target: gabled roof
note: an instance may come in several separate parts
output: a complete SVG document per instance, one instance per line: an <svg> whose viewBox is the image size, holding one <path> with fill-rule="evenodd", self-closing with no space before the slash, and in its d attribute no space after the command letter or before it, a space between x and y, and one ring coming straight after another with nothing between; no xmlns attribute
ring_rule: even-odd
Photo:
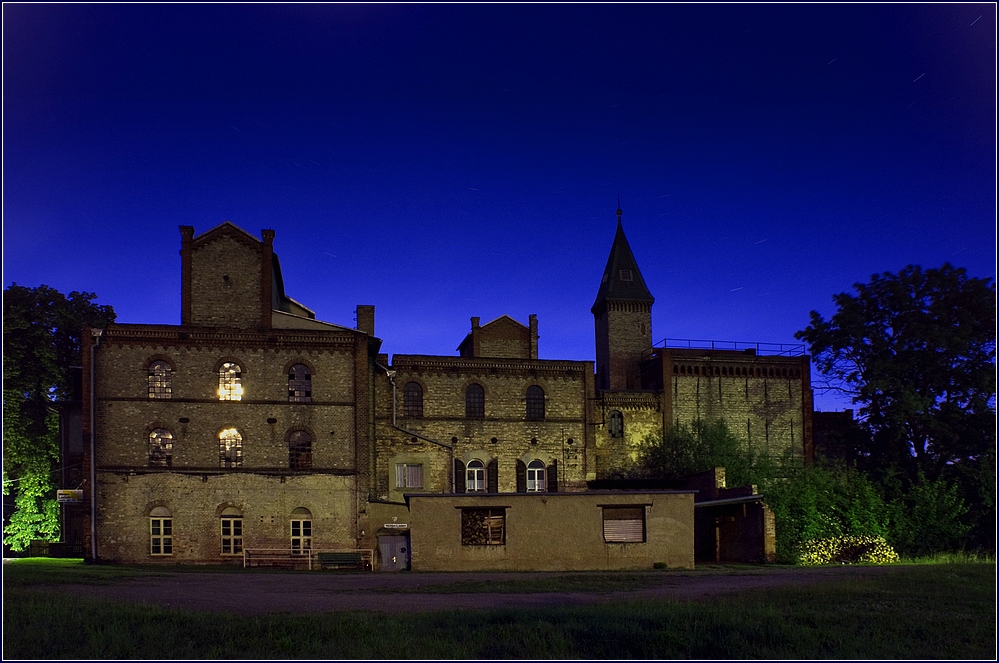
<svg viewBox="0 0 999 663"><path fill-rule="evenodd" d="M192 247L199 245L224 236L232 237L238 241L254 249L258 250L262 243L261 240L255 237L246 231L227 220L221 224L194 237L192 243Z"/></svg>
<svg viewBox="0 0 999 663"><path fill-rule="evenodd" d="M616 233L603 275L597 297L591 310L594 314L598 307L606 301L632 301L652 304L654 300L645 283L623 230L621 219L621 210L617 209L618 220Z"/></svg>

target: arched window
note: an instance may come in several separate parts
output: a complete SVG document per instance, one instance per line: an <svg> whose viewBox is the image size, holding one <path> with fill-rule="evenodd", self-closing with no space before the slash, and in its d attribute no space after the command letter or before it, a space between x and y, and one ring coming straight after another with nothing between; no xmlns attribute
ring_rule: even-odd
<svg viewBox="0 0 999 663"><path fill-rule="evenodd" d="M149 522L150 544L150 554L159 556L164 555L172 555L172 514L168 508L160 506L152 509L150 513Z"/></svg>
<svg viewBox="0 0 999 663"><path fill-rule="evenodd" d="M289 402L312 402L312 393L311 374L309 368L302 364L295 364L290 368L288 378L288 398Z"/></svg>
<svg viewBox="0 0 999 663"><path fill-rule="evenodd" d="M310 511L302 507L298 507L292 513L290 522L291 542L291 549L294 554L307 554L312 548L312 516Z"/></svg>
<svg viewBox="0 0 999 663"><path fill-rule="evenodd" d="M172 398L172 367L165 361L159 360L150 364L148 371L148 397L151 399L168 399Z"/></svg>
<svg viewBox="0 0 999 663"><path fill-rule="evenodd" d="M485 469L482 461L476 459L469 461L466 467L466 492L485 492Z"/></svg>
<svg viewBox="0 0 999 663"><path fill-rule="evenodd" d="M171 467L172 461L172 433L166 429L158 428L150 432L148 440L148 462L149 466Z"/></svg>
<svg viewBox="0 0 999 663"><path fill-rule="evenodd" d="M541 460L533 460L528 464L526 477L527 483L526 488L527 492L544 492L546 489L546 466Z"/></svg>
<svg viewBox="0 0 999 663"><path fill-rule="evenodd" d="M529 421L541 421L545 419L545 391L539 386L533 385L528 388L526 394L526 419Z"/></svg>
<svg viewBox="0 0 999 663"><path fill-rule="evenodd" d="M294 470L307 470L312 468L312 440L310 435L305 431L294 431L289 437L289 467Z"/></svg>
<svg viewBox="0 0 999 663"><path fill-rule="evenodd" d="M238 509L234 507L228 507L222 512L220 520L221 548L221 555L237 555L242 553L243 549L243 540L242 535L243 519L242 512Z"/></svg>
<svg viewBox="0 0 999 663"><path fill-rule="evenodd" d="M419 383L412 381L405 384L403 391L403 417L423 418L423 388Z"/></svg>
<svg viewBox="0 0 999 663"><path fill-rule="evenodd" d="M614 410L609 413L609 419L608 430L611 438L622 438L624 435L624 420L623 415L620 411Z"/></svg>
<svg viewBox="0 0 999 663"><path fill-rule="evenodd" d="M239 432L234 428L228 428L219 433L220 468L239 468L242 464L242 455L241 450L242 442L242 438Z"/></svg>
<svg viewBox="0 0 999 663"><path fill-rule="evenodd" d="M484 418L484 389L481 385L473 383L466 388L466 418L475 419L480 419Z"/></svg>
<svg viewBox="0 0 999 663"><path fill-rule="evenodd" d="M234 363L227 362L222 364L219 370L219 381L218 392L219 400L226 401L237 401L241 400L242 391L241 378L241 369L239 365Z"/></svg>

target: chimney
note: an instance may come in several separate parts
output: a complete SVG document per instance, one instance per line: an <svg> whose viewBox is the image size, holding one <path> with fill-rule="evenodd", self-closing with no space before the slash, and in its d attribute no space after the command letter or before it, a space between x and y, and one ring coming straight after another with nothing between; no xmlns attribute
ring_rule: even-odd
<svg viewBox="0 0 999 663"><path fill-rule="evenodd" d="M357 329L373 337L375 336L375 307L372 305L360 305L356 306Z"/></svg>
<svg viewBox="0 0 999 663"><path fill-rule="evenodd" d="M538 359L538 333L537 314L529 314L529 321L530 347L530 359Z"/></svg>
<svg viewBox="0 0 999 663"><path fill-rule="evenodd" d="M472 341L472 357L480 357L480 337L479 333L480 327L480 317L474 316L471 318L472 332L471 330Z"/></svg>
<svg viewBox="0 0 999 663"><path fill-rule="evenodd" d="M182 260L181 271L181 286L182 290L181 303L182 308L181 315L181 324L186 325L190 323L191 313L192 264L191 251L190 246L193 240L194 230L193 226L183 225L179 227L182 238L180 255Z"/></svg>

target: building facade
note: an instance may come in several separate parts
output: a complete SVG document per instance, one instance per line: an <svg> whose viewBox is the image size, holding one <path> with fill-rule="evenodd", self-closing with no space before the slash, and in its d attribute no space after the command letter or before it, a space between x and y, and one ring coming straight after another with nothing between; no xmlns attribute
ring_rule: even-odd
<svg viewBox="0 0 999 663"><path fill-rule="evenodd" d="M373 550L378 568L446 568L434 550L466 568L489 568L548 568L520 538L528 536L525 522L560 518L583 502L546 500L550 495L586 497L589 482L626 474L645 435L698 419L722 419L754 449L808 458L811 451L811 399L808 358L724 349L653 346L651 332L652 298L622 229L619 209L617 231L594 307L596 362L538 358L538 320L531 314L527 326L505 315L484 325L475 317L455 356L380 354L372 306L358 306L356 329L316 320L313 311L286 295L272 231L264 230L259 239L227 222L196 237L193 227L181 226L181 324L173 325L111 324L99 334L85 335L82 421L89 511L84 532L87 557L128 563L240 562L245 550L281 550L304 556L325 550ZM693 565L693 498L651 495L643 505L641 540L600 540L573 568L617 568L648 565L650 560ZM453 501L486 500L467 509L487 509L504 495L532 518L511 520L507 553L476 553L468 539L431 532L438 511L454 513ZM680 537L657 529L669 520Z"/></svg>

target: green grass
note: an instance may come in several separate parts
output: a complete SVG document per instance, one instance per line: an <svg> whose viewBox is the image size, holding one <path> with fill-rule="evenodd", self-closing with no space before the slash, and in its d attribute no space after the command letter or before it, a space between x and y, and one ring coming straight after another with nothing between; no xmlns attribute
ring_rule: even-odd
<svg viewBox="0 0 999 663"><path fill-rule="evenodd" d="M996 655L995 563L952 563L943 565L894 566L882 573L776 590L750 592L697 602L650 601L542 609L467 610L401 615L344 612L315 615L243 616L188 612L145 605L125 605L103 600L70 598L37 588L38 577L48 572L65 583L68 566L37 564L27 570L33 582L23 582L22 567L4 569L4 658L75 659L667 659L994 659ZM85 567L84 571L113 582L143 574L134 568ZM627 582L644 574L607 574ZM668 579L671 573L649 572L648 579ZM597 578L577 574L590 583Z"/></svg>

